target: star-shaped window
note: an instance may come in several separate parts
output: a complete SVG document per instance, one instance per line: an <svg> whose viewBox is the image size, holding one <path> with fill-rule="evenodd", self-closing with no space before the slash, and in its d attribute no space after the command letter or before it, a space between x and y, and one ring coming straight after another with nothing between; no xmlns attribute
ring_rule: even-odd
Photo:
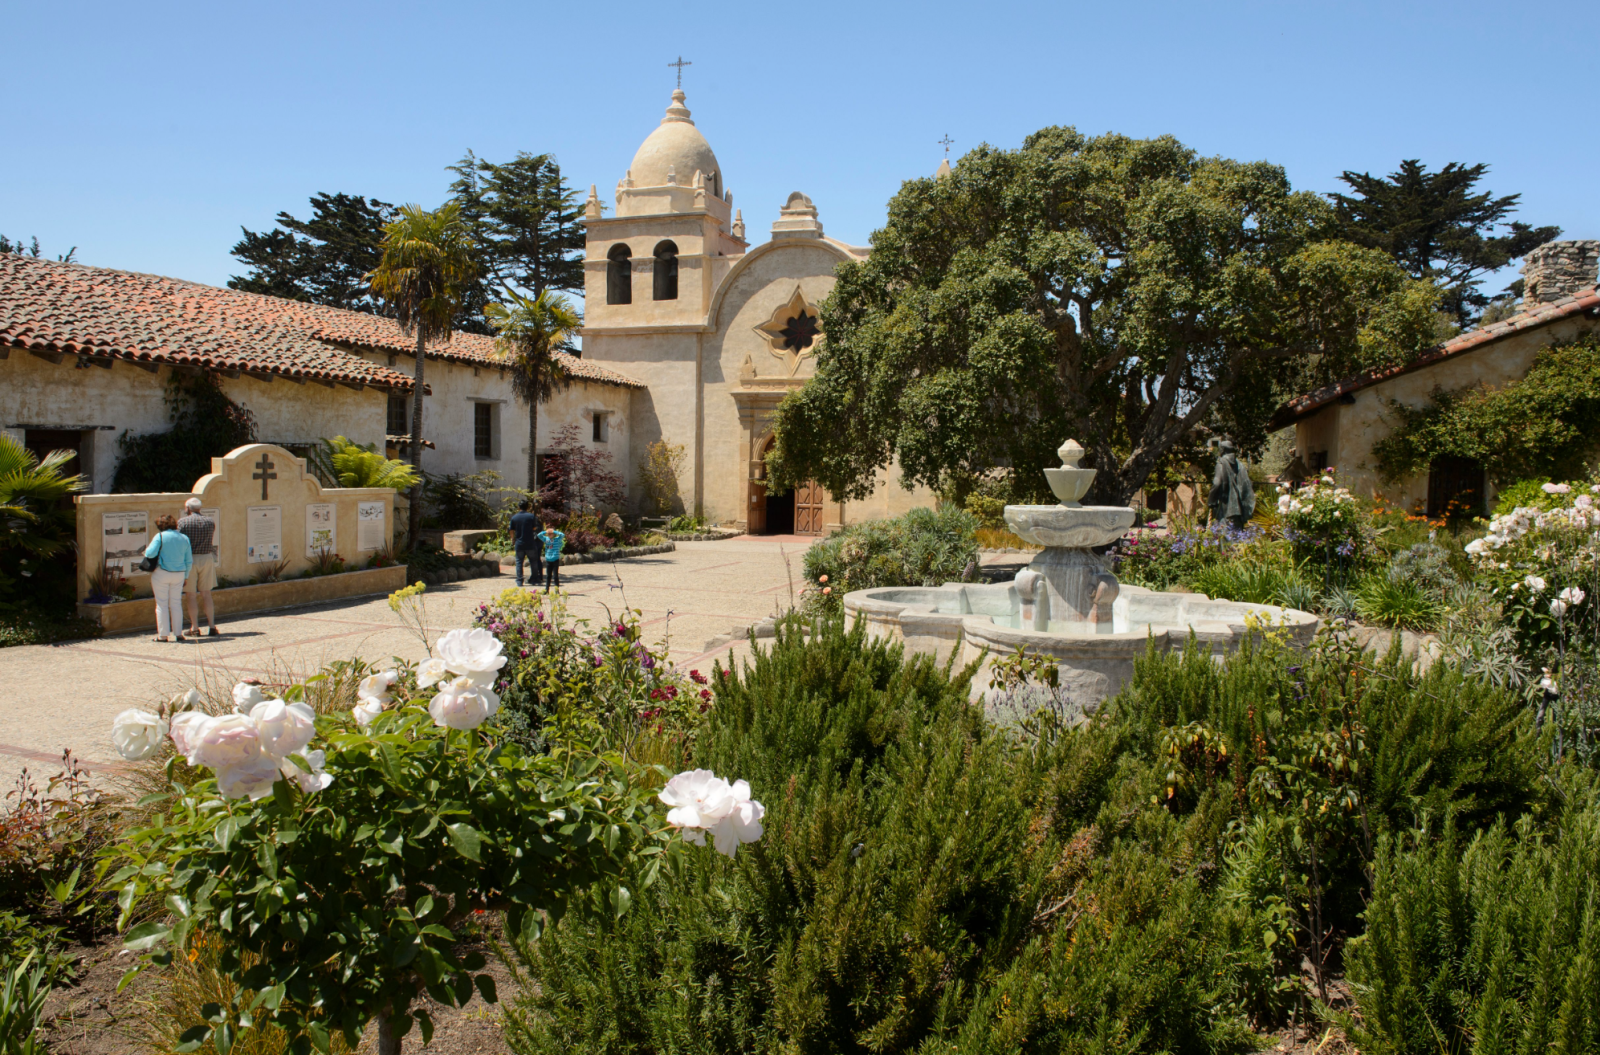
<svg viewBox="0 0 1600 1055"><path fill-rule="evenodd" d="M802 310L799 314L788 319L784 327L778 331L783 338L782 346L797 354L810 347L820 332L817 317Z"/></svg>

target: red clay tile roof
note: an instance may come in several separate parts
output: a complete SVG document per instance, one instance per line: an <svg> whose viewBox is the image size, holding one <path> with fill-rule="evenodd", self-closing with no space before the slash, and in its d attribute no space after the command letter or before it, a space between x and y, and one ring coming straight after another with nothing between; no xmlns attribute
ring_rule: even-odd
<svg viewBox="0 0 1600 1055"><path fill-rule="evenodd" d="M413 385L410 375L360 358L352 348L370 348L402 355L415 347L394 321L372 315L192 283L176 279L0 253L0 346L101 358L190 366L407 390ZM451 342L428 348L428 356L476 365L501 366L493 338L456 332ZM571 375L583 380L642 388L642 383L572 356L557 353Z"/></svg>
<svg viewBox="0 0 1600 1055"><path fill-rule="evenodd" d="M1279 429L1303 419L1341 396L1366 388L1397 376L1430 366L1443 360L1484 346L1504 338L1580 314L1600 315L1600 287L1573 295L1567 295L1487 326L1463 333L1444 342L1410 363L1368 372L1337 382L1291 400L1279 407L1268 424L1268 429Z"/></svg>
<svg viewBox="0 0 1600 1055"><path fill-rule="evenodd" d="M318 316L318 337L348 345L378 349L400 355L414 355L416 338L406 336L394 321L377 316L313 305L297 305ZM504 360L493 337L456 331L449 342L429 344L425 353L430 357L479 366L503 366ZM555 357L574 379L641 389L647 387L644 383L578 357L558 352Z"/></svg>

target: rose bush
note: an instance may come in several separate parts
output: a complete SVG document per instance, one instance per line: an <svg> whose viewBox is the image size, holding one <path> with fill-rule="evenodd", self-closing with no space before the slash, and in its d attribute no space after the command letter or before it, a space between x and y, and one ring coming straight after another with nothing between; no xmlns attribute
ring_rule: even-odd
<svg viewBox="0 0 1600 1055"><path fill-rule="evenodd" d="M292 1052L327 1051L337 1030L353 1050L370 1021L379 1020L379 1055L394 1055L414 1022L428 1042L432 1020L411 1006L420 993L457 1007L477 992L492 1002L497 997L480 955L455 952L459 926L477 910L503 910L509 932L530 941L603 877L647 887L685 839L701 844L707 831L723 854L760 837L762 808L744 783L686 773L669 786L699 790L665 802L679 815L659 817L640 767L569 740L546 753L530 752L483 727L499 700L478 678L491 678L504 665L503 644L486 631L451 631L440 642L439 683L425 687L410 669L379 672L360 681L353 715L316 716L304 701L307 685L297 685L238 714L126 712L117 719L115 739L128 756L149 757L164 730L188 763L213 775L145 799L156 815L106 855L101 874L118 893L121 918L128 948L145 954L139 967L165 963L201 933L222 938L217 969L252 1000L208 1011L208 1021L184 1035L185 1051L206 1044L226 1055L241 1029L268 1022L287 1031ZM628 887L614 885L605 906L619 915L630 903ZM233 699L248 704L262 687L240 685ZM164 919L147 919L154 905L167 911Z"/></svg>
<svg viewBox="0 0 1600 1055"><path fill-rule="evenodd" d="M1488 534L1465 545L1479 581L1487 585L1500 604L1504 622L1513 629L1522 656L1550 663L1548 654L1574 648L1592 652L1597 626L1591 598L1600 585L1600 485L1544 484L1541 492L1547 497L1543 507L1519 506L1490 520Z"/></svg>

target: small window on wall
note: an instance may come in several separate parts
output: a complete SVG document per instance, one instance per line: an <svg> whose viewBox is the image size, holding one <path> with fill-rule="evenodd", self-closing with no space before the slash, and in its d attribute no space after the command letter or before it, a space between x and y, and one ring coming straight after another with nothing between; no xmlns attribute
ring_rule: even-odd
<svg viewBox="0 0 1600 1055"><path fill-rule="evenodd" d="M592 441L596 443L605 443L608 439L607 419L609 413L598 411L593 414L592 431Z"/></svg>
<svg viewBox="0 0 1600 1055"><path fill-rule="evenodd" d="M667 240L658 244L654 249L653 286L653 299L658 301L663 300L675 300L678 296L678 249L674 242Z"/></svg>
<svg viewBox="0 0 1600 1055"><path fill-rule="evenodd" d="M409 434L408 419L409 401L407 396L391 394L388 398L386 431L389 435L400 436Z"/></svg>
<svg viewBox="0 0 1600 1055"><path fill-rule="evenodd" d="M1320 472L1324 470L1328 467L1328 451L1322 451L1312 452L1311 459L1310 469L1315 472Z"/></svg>
<svg viewBox="0 0 1600 1055"><path fill-rule="evenodd" d="M474 453L477 458L494 458L494 405L489 403L474 403Z"/></svg>
<svg viewBox="0 0 1600 1055"><path fill-rule="evenodd" d="M631 304L631 248L625 244L619 244L612 247L607 254L607 283L606 303L612 305Z"/></svg>

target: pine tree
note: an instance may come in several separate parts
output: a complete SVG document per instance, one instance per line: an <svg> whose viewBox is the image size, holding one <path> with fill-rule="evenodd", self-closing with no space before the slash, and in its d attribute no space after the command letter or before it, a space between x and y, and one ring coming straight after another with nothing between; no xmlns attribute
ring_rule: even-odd
<svg viewBox="0 0 1600 1055"><path fill-rule="evenodd" d="M486 284L527 291L534 297L547 290L581 292L583 285L581 208L552 155L521 152L511 161L501 164L478 158L470 150L458 163L447 168L458 175L450 188L483 258Z"/></svg>
<svg viewBox="0 0 1600 1055"><path fill-rule="evenodd" d="M1452 161L1432 174L1420 160L1402 160L1399 170L1383 178L1346 170L1339 178L1353 189L1356 195L1330 194L1348 239L1387 252L1415 278L1436 280L1446 291L1444 309L1465 325L1490 301L1479 289L1482 277L1562 233L1557 226L1533 227L1507 218L1521 202L1518 193L1497 198L1490 192L1474 192L1489 167L1483 164L1467 166Z"/></svg>

